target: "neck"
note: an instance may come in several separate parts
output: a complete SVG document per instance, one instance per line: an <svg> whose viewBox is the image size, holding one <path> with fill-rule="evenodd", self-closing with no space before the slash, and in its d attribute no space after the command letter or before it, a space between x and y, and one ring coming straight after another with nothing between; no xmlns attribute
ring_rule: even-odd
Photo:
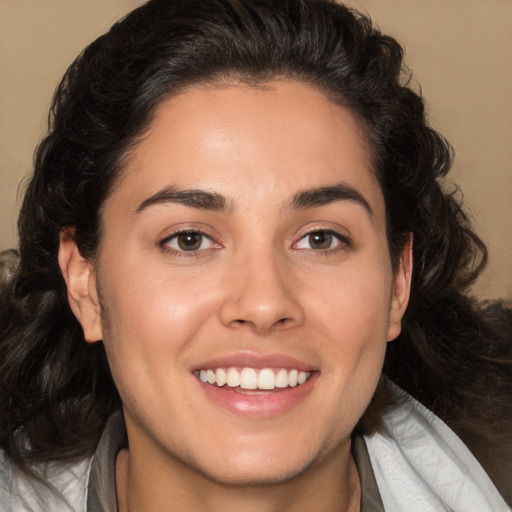
<svg viewBox="0 0 512 512"><path fill-rule="evenodd" d="M350 444L348 440L345 445L318 464L314 464L298 475L278 483L251 485L234 485L216 481L178 461L173 461L164 467L146 454L141 459L135 451L123 450L118 456L116 464L116 482L119 512L146 512L175 509L184 512L190 512L200 510L204 512L224 512L228 510L243 510L247 512L301 512L305 511L326 512L340 511L355 512L360 509L360 483L356 467L350 454Z"/></svg>

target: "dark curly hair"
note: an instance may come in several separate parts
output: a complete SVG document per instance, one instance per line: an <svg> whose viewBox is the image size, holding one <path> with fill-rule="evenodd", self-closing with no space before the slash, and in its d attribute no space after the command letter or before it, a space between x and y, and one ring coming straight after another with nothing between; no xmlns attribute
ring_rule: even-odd
<svg viewBox="0 0 512 512"><path fill-rule="evenodd" d="M443 191L443 179L451 166L452 152L445 139L427 125L422 98L408 87L409 74L402 64L403 50L395 40L379 32L366 17L331 0L151 0L124 18L84 50L67 71L54 96L49 119L49 131L36 152L34 173L27 187L19 220L19 254L4 253L4 276L0 284L0 445L17 463L80 457L93 452L108 416L121 404L112 380L102 344L85 344L81 328L68 306L66 288L57 261L60 230L73 225L78 248L84 257L94 260L101 236L101 209L134 146L147 129L161 100L192 84L237 79L256 85L275 78L287 78L311 84L336 102L350 109L362 125L371 151L373 169L385 196L389 250L395 269L401 251L412 232L414 243L414 270L411 298L399 338L389 345L383 373L460 431L480 435L510 411L510 316L504 307L494 306L487 312L469 296L470 287L486 263L487 255L484 245L473 231L455 193ZM375 429L384 393L380 389L360 424L363 430ZM499 328L494 327L493 316L500 319Z"/></svg>

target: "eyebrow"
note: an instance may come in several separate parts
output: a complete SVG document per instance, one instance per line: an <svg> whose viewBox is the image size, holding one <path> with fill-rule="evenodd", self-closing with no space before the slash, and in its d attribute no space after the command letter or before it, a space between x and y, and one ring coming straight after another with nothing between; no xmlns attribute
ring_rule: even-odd
<svg viewBox="0 0 512 512"><path fill-rule="evenodd" d="M173 186L164 188L143 201L136 209L136 214L155 205L169 203L179 204L197 209L221 212L234 210L234 202L228 199L219 193L196 189L179 189ZM344 183L299 191L294 196L290 204L291 209L305 209L328 205L340 201L351 201L363 206L372 217L373 211L369 203L360 192L353 187Z"/></svg>
<svg viewBox="0 0 512 512"><path fill-rule="evenodd" d="M231 203L223 196L217 193L208 191L193 189L178 189L174 187L168 187L159 191L143 201L136 210L136 214L150 207L158 204L173 203L203 210L207 210L220 212L232 209Z"/></svg>
<svg viewBox="0 0 512 512"><path fill-rule="evenodd" d="M291 205L292 209L304 209L323 206L339 201L349 201L354 202L364 207L372 218L374 213L369 203L361 193L353 187L342 182L331 186L325 186L317 188L300 191L296 194L292 200Z"/></svg>

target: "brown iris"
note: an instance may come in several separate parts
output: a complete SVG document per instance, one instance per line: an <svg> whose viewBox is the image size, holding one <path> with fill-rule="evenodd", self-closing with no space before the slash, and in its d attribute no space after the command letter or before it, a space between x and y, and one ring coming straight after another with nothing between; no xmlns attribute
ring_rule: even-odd
<svg viewBox="0 0 512 512"><path fill-rule="evenodd" d="M319 232L312 233L308 235L310 247L313 249L329 249L332 245L333 235L325 231L317 231Z"/></svg>
<svg viewBox="0 0 512 512"><path fill-rule="evenodd" d="M177 243L180 249L184 251L191 251L198 250L201 245L203 240L203 236L199 233L193 232L186 232L177 235Z"/></svg>

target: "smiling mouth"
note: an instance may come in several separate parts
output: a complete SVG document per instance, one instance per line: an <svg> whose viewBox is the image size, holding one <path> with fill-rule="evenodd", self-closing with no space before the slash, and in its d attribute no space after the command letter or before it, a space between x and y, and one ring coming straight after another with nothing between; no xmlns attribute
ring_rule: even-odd
<svg viewBox="0 0 512 512"><path fill-rule="evenodd" d="M233 388L237 388L243 390L263 390L270 391L276 389L294 388L301 385L308 381L311 376L311 372L283 368L277 369L269 368L257 369L248 367L240 368L231 367L229 368L221 368L203 369L193 372L203 383L218 387Z"/></svg>

